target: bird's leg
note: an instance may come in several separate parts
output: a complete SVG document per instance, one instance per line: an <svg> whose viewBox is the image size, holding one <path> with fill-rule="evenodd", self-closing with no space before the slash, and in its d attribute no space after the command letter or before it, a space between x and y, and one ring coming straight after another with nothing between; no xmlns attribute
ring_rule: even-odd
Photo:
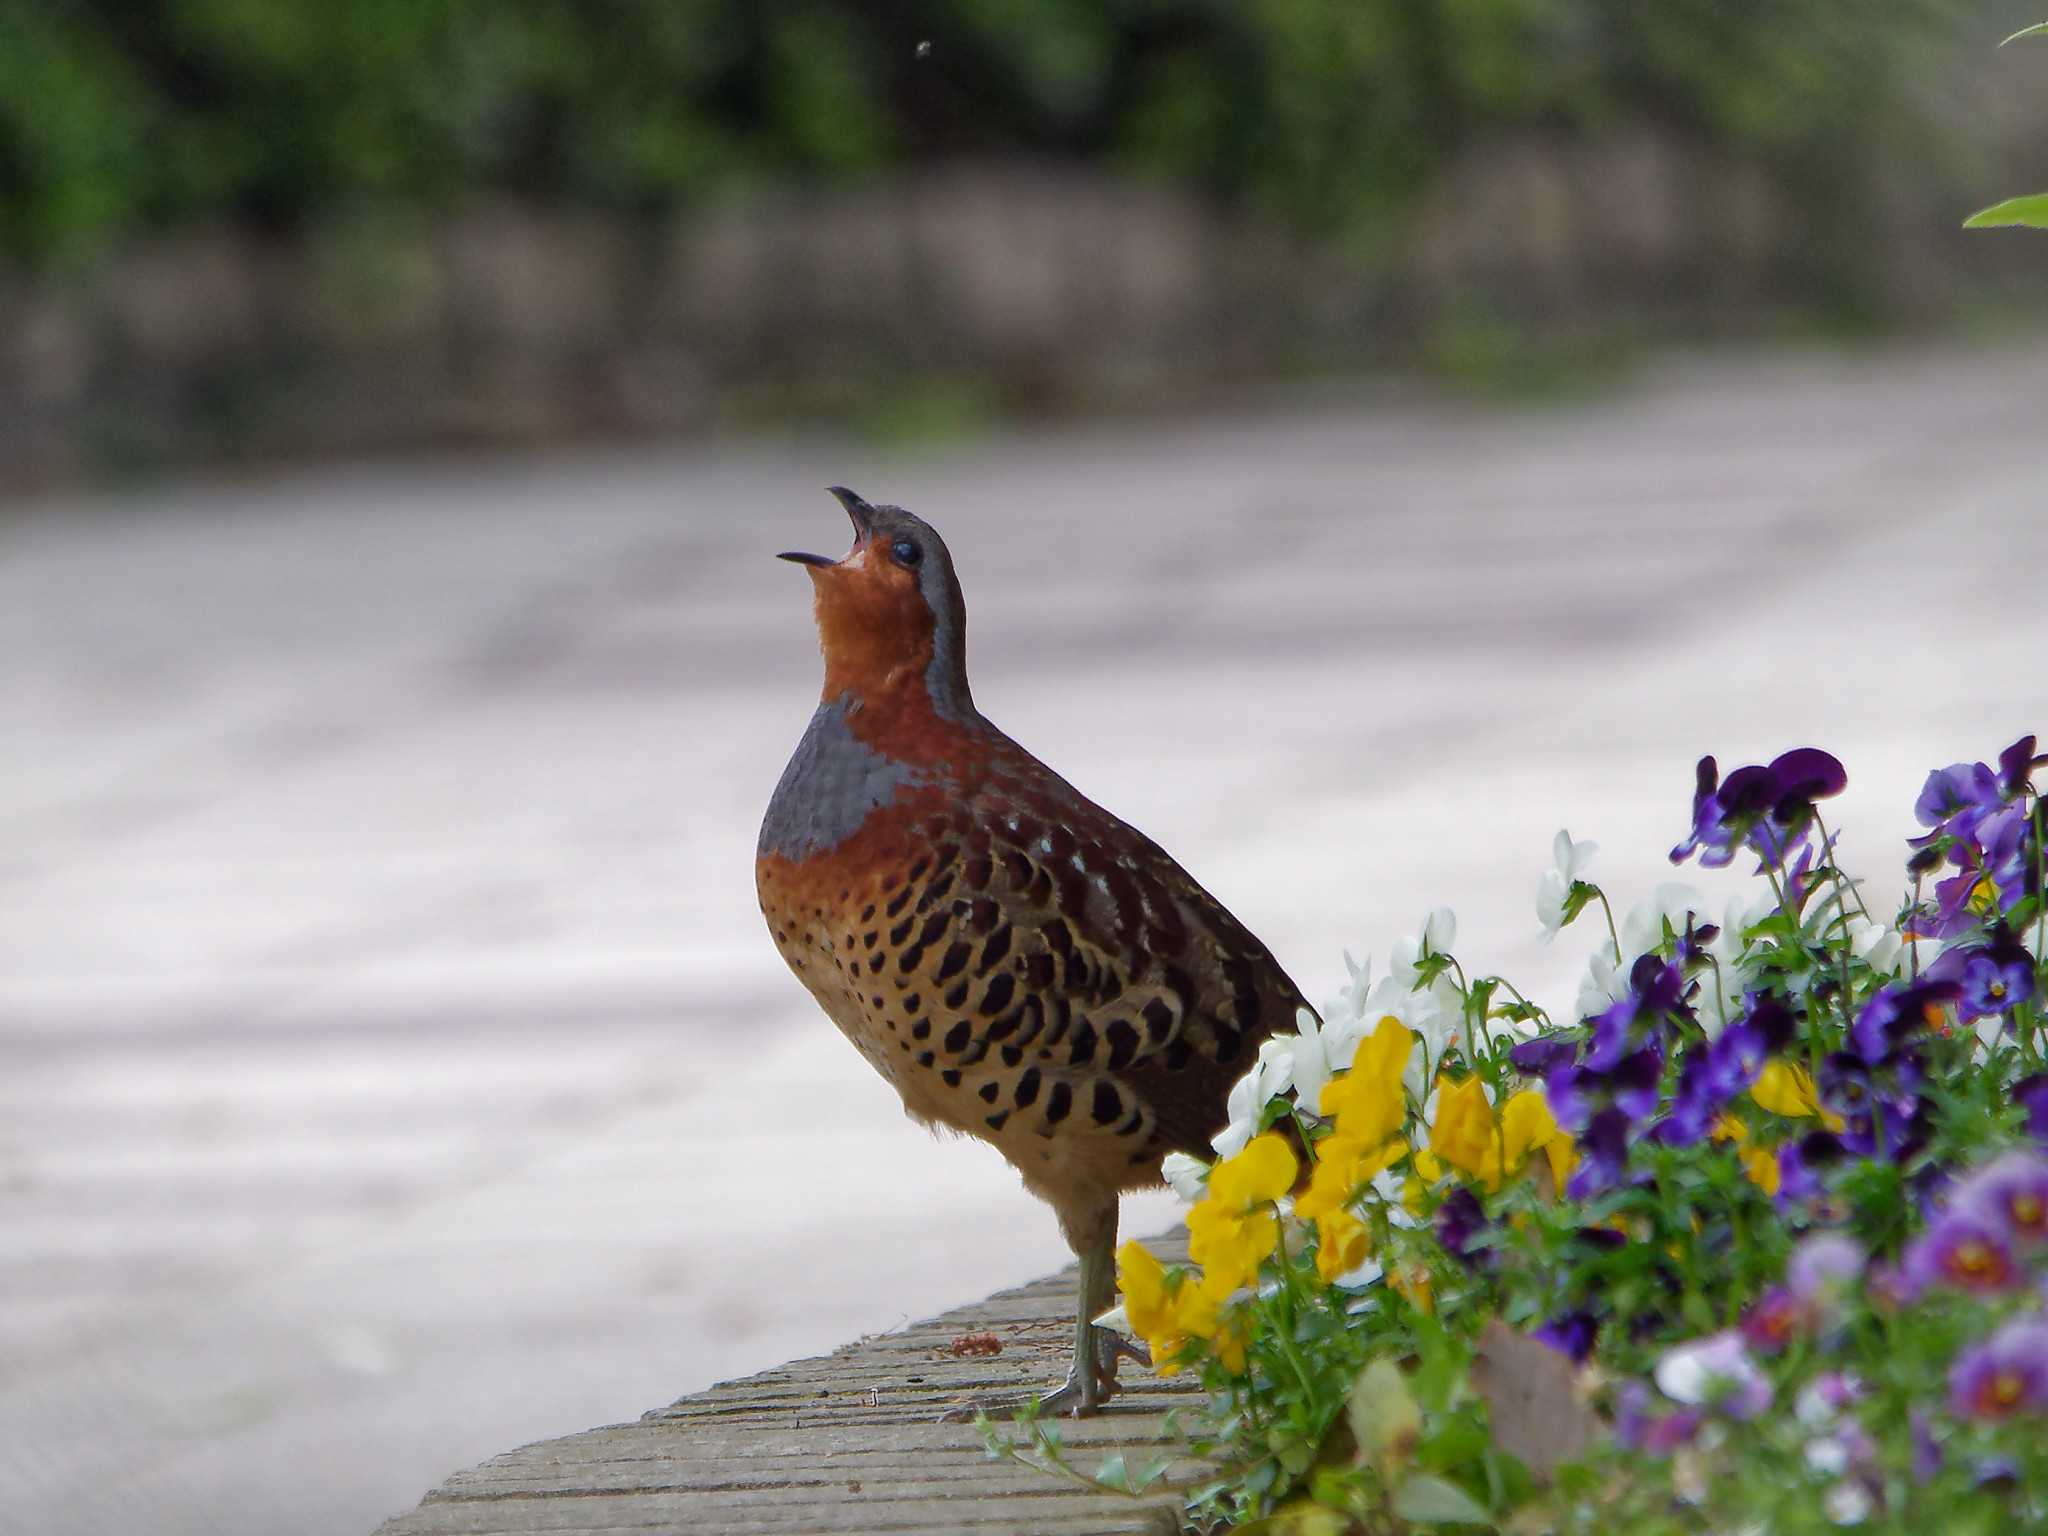
<svg viewBox="0 0 2048 1536"><path fill-rule="evenodd" d="M1127 1357L1149 1365L1149 1354L1112 1331L1096 1327L1092 1319L1110 1307L1115 1296L1114 1259L1117 1216L1112 1205L1107 1221L1098 1226L1079 1249L1080 1269L1073 1357L1065 1383L1036 1400L1040 1414L1092 1417L1118 1389L1116 1375L1119 1358ZM993 1414L1027 1406L1030 1396L1002 1402L967 1402L944 1415L947 1421L965 1421L982 1412Z"/></svg>

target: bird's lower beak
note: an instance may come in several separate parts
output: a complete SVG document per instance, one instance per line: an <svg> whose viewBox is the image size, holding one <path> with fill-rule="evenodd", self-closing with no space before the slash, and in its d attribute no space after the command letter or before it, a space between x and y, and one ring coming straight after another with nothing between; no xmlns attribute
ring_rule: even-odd
<svg viewBox="0 0 2048 1536"><path fill-rule="evenodd" d="M834 486L827 488L845 509L854 527L857 546L870 537L872 530L872 508L861 496L845 487ZM798 551L780 553L779 558L819 569L836 567L841 562L816 554Z"/></svg>

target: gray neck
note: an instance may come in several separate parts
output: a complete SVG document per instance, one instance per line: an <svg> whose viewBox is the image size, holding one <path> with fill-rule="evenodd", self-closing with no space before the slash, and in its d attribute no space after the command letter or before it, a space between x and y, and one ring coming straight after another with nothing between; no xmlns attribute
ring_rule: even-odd
<svg viewBox="0 0 2048 1536"><path fill-rule="evenodd" d="M948 561L932 561L920 573L920 591L934 615L933 654L924 678L935 713L950 721L963 724L977 717L966 675L965 658L965 605Z"/></svg>

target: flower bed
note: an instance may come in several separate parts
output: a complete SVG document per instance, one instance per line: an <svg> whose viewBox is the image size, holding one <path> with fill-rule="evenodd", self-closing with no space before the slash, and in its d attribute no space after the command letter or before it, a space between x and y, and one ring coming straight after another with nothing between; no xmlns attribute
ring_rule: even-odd
<svg viewBox="0 0 2048 1536"><path fill-rule="evenodd" d="M1595 849L1560 832L1536 905L1551 936L1597 906L1605 928L1569 1018L1555 1018L1502 978L1467 972L1446 910L1395 949L1382 981L1354 963L1349 986L1294 1034L1271 1040L1233 1093L1214 1163L1175 1156L1164 1172L1190 1205L1190 1265L1164 1267L1135 1244L1119 1254L1120 1306L1105 1321L1147 1342L1161 1372L1199 1371L1210 1398L1193 1437L1223 1470L1189 1499L1195 1526L1319 1536L1443 1528L1620 1532L2015 1531L2048 1522L2048 1095L2042 981L2044 815L2032 736L1999 757L1935 771L1920 796L1903 901L1882 912L1842 870L1818 805L1846 784L1841 763L1813 748L1721 775L1701 761L1689 833L1671 858L1715 867L1754 856L1760 885L1713 922L1696 892L1670 884L1620 923L1587 869ZM1057 1457L1057 1435L1028 1420L1019 1455ZM1151 1472L1116 1465L1107 1481L1142 1488Z"/></svg>

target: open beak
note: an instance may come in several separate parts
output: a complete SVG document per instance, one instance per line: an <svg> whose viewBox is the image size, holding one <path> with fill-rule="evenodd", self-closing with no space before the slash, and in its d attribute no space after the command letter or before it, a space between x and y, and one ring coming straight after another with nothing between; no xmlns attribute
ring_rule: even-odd
<svg viewBox="0 0 2048 1536"><path fill-rule="evenodd" d="M857 545L868 538L872 530L872 508L858 494L842 486L828 487L829 492L840 501L853 524ZM817 568L828 568L838 565L839 561L817 554L799 551L788 551L780 553L777 558Z"/></svg>

